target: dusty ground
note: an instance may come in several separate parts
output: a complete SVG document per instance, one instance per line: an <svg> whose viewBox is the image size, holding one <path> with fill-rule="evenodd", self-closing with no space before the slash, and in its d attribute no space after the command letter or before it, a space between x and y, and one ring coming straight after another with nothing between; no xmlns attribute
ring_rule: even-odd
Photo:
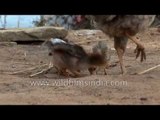
<svg viewBox="0 0 160 120"><path fill-rule="evenodd" d="M48 56L47 49L38 45L19 45L11 47L1 46L0 55L0 104L160 104L160 67L154 70L142 75L134 75L134 73L140 72L144 70L157 65L160 64L160 41L159 43L160 35L156 29L151 29L146 32L138 35L141 39L146 48L147 57L147 61L140 63L139 59L135 60L134 48L136 47L133 43L129 41L124 60L125 62L128 73L124 76L120 75L120 71L119 64L115 67L108 69L108 75L105 76L100 70L97 75L89 75L88 71L82 73L83 76L78 78L72 78L60 77L56 74L54 69L46 73L30 78L29 75L33 73L37 72L37 70L32 70L28 72L11 75L8 74L10 73L23 70L39 65L46 63L48 64L51 58ZM68 38L76 42L86 40L106 39L104 34L100 32L95 32L95 34L86 34L86 31L78 31L69 33ZM115 50L113 49L112 50L111 63L117 61L117 56ZM88 43L88 45L84 45L85 49L90 49L93 43ZM113 40L109 40L108 45L113 48Z"/></svg>

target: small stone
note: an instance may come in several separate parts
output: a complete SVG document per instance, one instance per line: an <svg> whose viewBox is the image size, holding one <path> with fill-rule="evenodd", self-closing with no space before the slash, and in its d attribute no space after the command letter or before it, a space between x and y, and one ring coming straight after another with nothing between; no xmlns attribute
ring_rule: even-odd
<svg viewBox="0 0 160 120"><path fill-rule="evenodd" d="M141 98L140 99L140 100L145 101L148 99L144 97L143 97Z"/></svg>
<svg viewBox="0 0 160 120"><path fill-rule="evenodd" d="M16 68L16 66L14 65L12 65L12 68Z"/></svg>
<svg viewBox="0 0 160 120"><path fill-rule="evenodd" d="M40 63L43 63L43 61L40 61Z"/></svg>

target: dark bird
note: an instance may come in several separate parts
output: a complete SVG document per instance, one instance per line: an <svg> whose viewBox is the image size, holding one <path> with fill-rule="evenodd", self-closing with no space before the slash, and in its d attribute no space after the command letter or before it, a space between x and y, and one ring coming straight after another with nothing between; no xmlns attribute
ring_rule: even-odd
<svg viewBox="0 0 160 120"><path fill-rule="evenodd" d="M88 15L84 16L86 17L91 20L91 21L95 27L100 29L101 30L106 34L114 38L114 45L115 49L116 49L120 64L122 74L126 73L126 72L123 61L123 56L125 52L128 40L129 39L133 41L137 46L135 51L136 53L136 57L137 59L140 55L141 57L141 62L146 59L145 47L138 41L135 37L136 34L143 31L151 25L154 20L155 16L156 15ZM81 21L84 21L82 18Z"/></svg>
<svg viewBox="0 0 160 120"><path fill-rule="evenodd" d="M103 55L96 53L86 53L86 51L80 46L76 44L70 43L57 38L56 39L52 39L46 42L47 45L53 57L53 65L57 67L55 68L58 68L59 72L63 74L63 75L67 75L66 69L67 70L73 74L75 76L79 76L81 70L89 70L87 69L99 66L104 66L102 65L106 64L106 61Z"/></svg>

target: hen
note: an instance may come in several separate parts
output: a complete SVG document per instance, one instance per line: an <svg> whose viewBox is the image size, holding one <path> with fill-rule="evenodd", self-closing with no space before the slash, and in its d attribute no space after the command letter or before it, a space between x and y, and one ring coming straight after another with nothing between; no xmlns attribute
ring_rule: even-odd
<svg viewBox="0 0 160 120"><path fill-rule="evenodd" d="M61 40L63 39L55 38L57 39L52 39L48 41L45 43L48 47L50 52L53 57L53 63L58 69L58 71L64 75L68 75L66 71L67 70L73 74L75 76L79 76L79 72L82 70L87 70L85 69L93 68L98 66L102 66L106 64L106 61L104 56L100 54L90 53L90 54L85 52L85 51L81 46L71 43Z"/></svg>
<svg viewBox="0 0 160 120"><path fill-rule="evenodd" d="M129 39L133 41L137 46L136 51L135 49L136 54L136 58L138 58L140 55L141 53L141 62L146 59L146 55L144 46L134 37L137 33L143 31L148 27L149 27L154 20L155 16L156 15L88 15L84 16L91 20L95 27L96 27L103 31L103 32L111 37L114 37L114 45L115 49L116 49L120 64L122 74L125 74L126 72L123 61L123 56L125 52L128 40ZM80 21L84 21L83 19Z"/></svg>

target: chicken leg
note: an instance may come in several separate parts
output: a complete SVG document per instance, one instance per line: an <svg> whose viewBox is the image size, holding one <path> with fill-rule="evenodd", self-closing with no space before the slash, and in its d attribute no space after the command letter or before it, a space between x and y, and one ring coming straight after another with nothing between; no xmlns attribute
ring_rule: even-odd
<svg viewBox="0 0 160 120"><path fill-rule="evenodd" d="M127 34L126 34L128 38L132 40L137 46L135 50L135 53L137 53L136 56L136 60L138 58L141 53L141 62L143 62L143 60L146 60L146 55L144 46L139 42L136 40L137 39L133 37Z"/></svg>
<svg viewBox="0 0 160 120"><path fill-rule="evenodd" d="M125 52L128 40L126 37L114 37L114 46L117 52L118 58L119 58L120 66L122 74L125 74L126 72L125 65L124 67L123 60L123 56Z"/></svg>

